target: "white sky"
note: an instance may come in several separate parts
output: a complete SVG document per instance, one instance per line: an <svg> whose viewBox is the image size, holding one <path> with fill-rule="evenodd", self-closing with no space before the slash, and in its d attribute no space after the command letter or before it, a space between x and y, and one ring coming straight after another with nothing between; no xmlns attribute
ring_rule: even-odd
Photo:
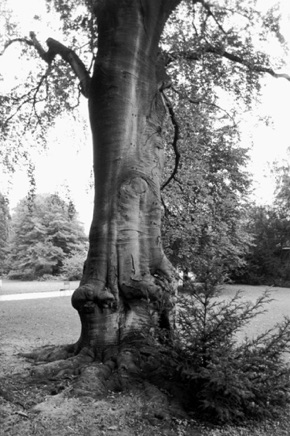
<svg viewBox="0 0 290 436"><path fill-rule="evenodd" d="M85 138L83 131L79 134L75 128L69 136L67 127L69 120L61 120L57 123L56 130L50 133L51 138L49 150L42 155L35 156L37 163L36 168L37 192L47 192L62 191L64 186L69 186L73 198L82 221L88 231L92 215L93 194L88 188L92 159L91 143L89 129ZM245 141L244 146L250 146L248 142L252 136L253 146L249 170L254 173L256 199L261 202L270 202L273 194L273 185L269 171L269 164L276 159L280 160L286 157L286 150L290 145L289 125L290 103L290 83L283 79L276 79L268 77L264 79L263 104L258 110L261 115L270 115L273 120L273 127L268 127L262 124L258 125L253 124L251 116L245 123ZM34 30L42 41L51 36L62 41L62 36L56 19L51 25L51 19L46 21L46 14L44 3L40 0L9 0L12 9L17 12L19 20L19 30L22 35L28 35L30 30ZM0 175L0 189L3 193L9 189L10 202L12 207L27 194L28 184L25 172L18 172L8 185L6 177ZM6 78L5 82L0 83L0 90L11 86L13 78L11 67L18 72L26 66L15 55L16 48L10 47L0 61L1 74ZM290 0L280 0L284 13L283 32L290 45ZM33 29L30 22L35 14L44 17L41 22L34 21ZM263 5L274 5L274 0L258 0ZM287 67L283 72L290 74L290 56ZM86 116L85 101L82 113Z"/></svg>
<svg viewBox="0 0 290 436"><path fill-rule="evenodd" d="M273 177L270 173L270 169L271 165L275 160L280 161L284 159L289 159L289 155L287 155L287 150L290 146L289 124L290 104L290 82L283 79L276 79L269 77L266 81L263 94L263 103L260 108L260 115L270 115L273 120L273 125L268 126L262 123L257 126L253 126L252 132L253 146L251 153L251 163L249 167L254 177L256 190L255 194L257 199L260 203L271 202L273 194ZM290 75L290 67L288 72Z"/></svg>

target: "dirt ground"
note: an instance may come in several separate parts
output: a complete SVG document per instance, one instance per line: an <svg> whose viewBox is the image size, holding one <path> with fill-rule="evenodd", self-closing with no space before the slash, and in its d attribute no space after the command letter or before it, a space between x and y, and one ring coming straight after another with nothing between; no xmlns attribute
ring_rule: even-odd
<svg viewBox="0 0 290 436"><path fill-rule="evenodd" d="M65 344L74 342L79 338L80 324L76 311L72 309L69 297L13 301L0 301L0 435L17 436L41 435L46 436L70 436L74 435L85 436L111 435L130 436L164 435L171 436L204 436L267 435L268 433L243 432L223 429L209 429L199 425L192 419L178 410L170 416L163 411L162 399L156 395L156 401L152 400L154 394L152 385L145 386L144 391L138 394L109 392L108 395L93 399L89 396L77 397L69 395L70 380L63 380L61 386L57 380L46 380L35 384L29 376L33 364L18 355L18 353L28 352L45 345ZM257 333L280 321L284 315L290 315L290 289L274 288L271 291L274 299L268 313L248 326L247 334ZM246 299L255 299L266 288L258 287L243 287ZM51 286L42 284L35 289L35 285L27 285L22 288L22 292L31 292L52 290ZM10 282L8 289L3 286L0 295L20 292L18 286L14 292ZM227 298L235 292L239 287L226 287L223 297ZM53 289L59 288L59 284L53 283ZM286 431L280 435L290 435Z"/></svg>

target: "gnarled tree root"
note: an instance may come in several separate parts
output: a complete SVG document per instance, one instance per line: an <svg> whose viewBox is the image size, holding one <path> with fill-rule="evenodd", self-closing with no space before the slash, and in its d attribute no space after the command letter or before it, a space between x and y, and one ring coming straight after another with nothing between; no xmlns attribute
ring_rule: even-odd
<svg viewBox="0 0 290 436"><path fill-rule="evenodd" d="M53 362L58 360L62 360L66 359L75 355L75 344L69 344L67 345L63 345L57 346L49 345L38 348L29 353L19 353L18 355L27 359L34 361L36 363Z"/></svg>
<svg viewBox="0 0 290 436"><path fill-rule="evenodd" d="M75 346L53 347L44 347L33 352L22 356L34 361L29 378L28 385L32 386L38 383L44 383L47 387L48 396L42 398L43 402L54 401L53 396L60 394L59 398L78 397L82 401L100 400L106 398L110 399L114 392L121 392L125 395L133 396L142 410L142 415L151 423L172 422L172 417L189 419L181 403L175 396L174 389L170 390L170 383L164 380L162 370L162 357L155 344L145 343L127 343L107 354L107 358L102 362L96 360L95 355L90 348L84 348L77 355L73 355Z"/></svg>

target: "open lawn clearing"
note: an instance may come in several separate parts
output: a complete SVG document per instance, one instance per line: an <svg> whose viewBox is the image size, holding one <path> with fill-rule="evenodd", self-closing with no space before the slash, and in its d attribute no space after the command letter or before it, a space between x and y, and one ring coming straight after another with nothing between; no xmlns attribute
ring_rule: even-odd
<svg viewBox="0 0 290 436"><path fill-rule="evenodd" d="M54 298L12 301L4 301L0 302L0 374L7 372L11 372L12 368L15 370L20 370L25 361L17 356L16 354L20 352L28 352L37 347L49 344L58 344L73 343L78 339L80 332L80 322L77 312L72 308L70 297L63 297L59 298Z"/></svg>
<svg viewBox="0 0 290 436"><path fill-rule="evenodd" d="M220 299L227 299L233 297L237 291L242 291L242 298L246 301L254 302L266 291L270 292L270 296L273 300L269 305L265 305L266 313L259 315L253 319L239 335L240 339L246 335L251 338L256 336L268 329L283 321L284 317L290 317L290 290L289 288L258 286L234 285L226 285L222 291ZM290 353L285 357L290 364Z"/></svg>

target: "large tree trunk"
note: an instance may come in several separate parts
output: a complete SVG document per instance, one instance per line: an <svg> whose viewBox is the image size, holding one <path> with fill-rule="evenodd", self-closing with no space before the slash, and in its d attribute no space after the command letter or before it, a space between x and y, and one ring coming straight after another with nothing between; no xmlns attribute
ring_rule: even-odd
<svg viewBox="0 0 290 436"><path fill-rule="evenodd" d="M158 51L158 44L163 27L170 13L178 1L150 0L108 0L104 2L96 1L95 9L98 19L98 52L90 89L89 106L94 152L95 198L93 220L90 232L90 247L80 287L73 293L72 304L79 313L82 325L82 333L77 345L77 351L89 346L100 359L106 351L119 347L122 343L140 338L156 314L169 324L168 316L173 284L174 272L162 249L160 230L161 219L160 186L163 163L162 125L167 112L160 90L165 86L166 77Z"/></svg>

